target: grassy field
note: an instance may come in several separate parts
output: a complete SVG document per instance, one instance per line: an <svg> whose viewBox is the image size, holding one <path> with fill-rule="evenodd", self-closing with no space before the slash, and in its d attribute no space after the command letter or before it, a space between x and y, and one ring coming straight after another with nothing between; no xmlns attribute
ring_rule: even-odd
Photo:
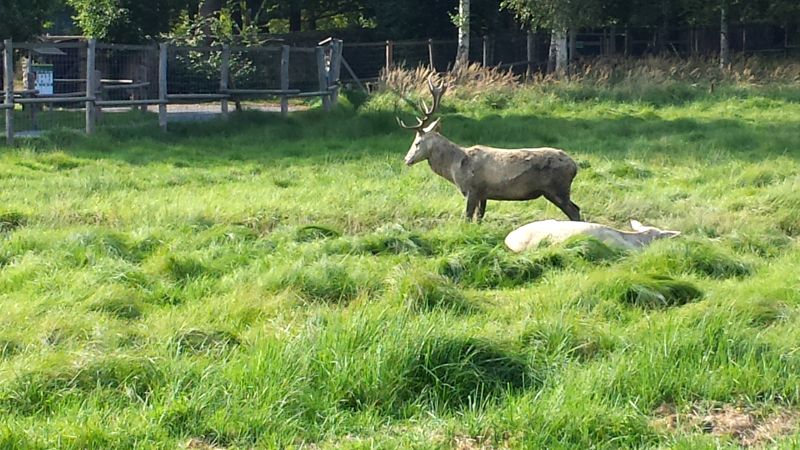
<svg viewBox="0 0 800 450"><path fill-rule="evenodd" d="M572 192L586 219L627 229L629 219L684 233L678 239L657 242L640 253L619 253L593 240L577 240L515 256L501 242L509 231L533 220L566 217L545 200L516 203L490 202L483 225L461 223L465 200L424 164L408 168L401 161L414 136L394 123L395 108L408 120L408 106L391 94L381 94L356 109L345 105L330 115L314 109L289 117L251 113L201 124L171 124L167 135L153 126L105 130L92 138L60 130L0 151L0 449L453 448L457 449L544 448L662 448L695 449L746 446L796 448L800 443L800 245L800 88L795 84L705 86L680 83L604 90L588 83L468 93L454 89L443 105L443 134L461 145L556 146L567 151L581 165Z"/></svg>

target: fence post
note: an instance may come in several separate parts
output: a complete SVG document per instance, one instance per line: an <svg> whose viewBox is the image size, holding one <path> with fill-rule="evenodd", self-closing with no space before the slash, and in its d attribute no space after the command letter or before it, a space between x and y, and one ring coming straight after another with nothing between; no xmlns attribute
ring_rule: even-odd
<svg viewBox="0 0 800 450"><path fill-rule="evenodd" d="M318 46L316 49L316 56L318 68L318 76L320 92L322 93L322 100L325 111L330 112L331 109L330 104L330 99L329 95L327 73L325 61L325 51L324 47Z"/></svg>
<svg viewBox="0 0 800 450"><path fill-rule="evenodd" d="M88 40L87 53L87 67L86 72L87 76L86 87L86 95L87 99L85 109L85 127L87 135L94 134L96 121L95 98L95 89L98 82L97 75L95 71L96 41L95 37Z"/></svg>
<svg viewBox="0 0 800 450"><path fill-rule="evenodd" d="M230 68L230 48L228 44L223 44L221 54L221 68L220 87L220 91L223 95L227 93ZM228 99L224 97L221 101L221 109L222 117L226 119L228 118Z"/></svg>
<svg viewBox="0 0 800 450"><path fill-rule="evenodd" d="M334 105L338 104L340 74L343 46L343 42L339 39L333 39L331 43L331 49L330 66L328 76L329 89L331 89L331 103Z"/></svg>
<svg viewBox="0 0 800 450"><path fill-rule="evenodd" d="M281 72L280 88L283 92L288 91L289 87L289 69L290 53L291 49L289 45L282 45ZM281 112L284 117L288 116L288 96L284 93L281 97Z"/></svg>
<svg viewBox="0 0 800 450"><path fill-rule="evenodd" d="M487 67L489 62L489 38L486 34L483 38L483 50L482 61L483 67Z"/></svg>
<svg viewBox="0 0 800 450"><path fill-rule="evenodd" d="M13 121L14 108L13 93L14 68L13 65L13 48L11 38L4 40L3 54L4 66L4 86L5 94L4 103L7 109L5 111L5 131L7 143L12 146L14 140Z"/></svg>
<svg viewBox="0 0 800 450"><path fill-rule="evenodd" d="M629 47L630 43L629 34L629 30L626 26L624 34L624 56L628 57L629 53Z"/></svg>
<svg viewBox="0 0 800 450"><path fill-rule="evenodd" d="M534 37L532 29L527 29L527 54L526 56L528 65L527 63L526 79L529 80L533 77L533 70L534 52Z"/></svg>
<svg viewBox="0 0 800 450"><path fill-rule="evenodd" d="M386 40L386 52L385 69L387 74L389 73L393 64L393 40Z"/></svg>
<svg viewBox="0 0 800 450"><path fill-rule="evenodd" d="M613 25L611 25L610 30L609 51L610 56L611 55L615 55L616 53L616 38L617 34L616 31L616 27Z"/></svg>
<svg viewBox="0 0 800 450"><path fill-rule="evenodd" d="M158 83L159 91L159 124L163 131L167 130L167 67L168 51L168 44L163 43L159 45L159 79Z"/></svg>
<svg viewBox="0 0 800 450"><path fill-rule="evenodd" d="M434 54L433 39L428 39L428 47L429 65L430 69L432 72L436 72L435 66L434 61L435 63Z"/></svg>

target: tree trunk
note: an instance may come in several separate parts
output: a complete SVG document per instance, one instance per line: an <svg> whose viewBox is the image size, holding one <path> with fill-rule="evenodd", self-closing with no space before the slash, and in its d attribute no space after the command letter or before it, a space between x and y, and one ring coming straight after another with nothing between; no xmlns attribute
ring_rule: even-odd
<svg viewBox="0 0 800 450"><path fill-rule="evenodd" d="M302 23L302 11L299 2L290 2L289 23L290 32L297 32L301 31Z"/></svg>
<svg viewBox="0 0 800 450"><path fill-rule="evenodd" d="M456 59L454 68L465 67L468 65L469 53L470 26L470 0L459 0L458 29L458 45Z"/></svg>
<svg viewBox="0 0 800 450"><path fill-rule="evenodd" d="M556 42L556 61L555 72L557 77L560 78L564 75L568 64L567 39L567 33L561 29L560 31L554 31L554 39Z"/></svg>
<svg viewBox="0 0 800 450"><path fill-rule="evenodd" d="M209 21L215 14L221 10L224 3L224 0L201 0L199 5L198 12L201 18L205 19L202 28L204 36L203 42L204 40L205 45L209 45L213 39L213 32Z"/></svg>
<svg viewBox="0 0 800 450"><path fill-rule="evenodd" d="M577 47L576 30L573 26L569 31L569 61L573 61L577 59Z"/></svg>
<svg viewBox="0 0 800 450"><path fill-rule="evenodd" d="M548 53L547 68L547 74L551 74L555 71L555 67L557 52L557 43L555 31L552 31L550 37L550 41Z"/></svg>
<svg viewBox="0 0 800 450"><path fill-rule="evenodd" d="M720 34L720 65L721 69L727 69L730 65L730 47L728 37L728 24L726 6L724 3L721 9L720 20L721 29Z"/></svg>

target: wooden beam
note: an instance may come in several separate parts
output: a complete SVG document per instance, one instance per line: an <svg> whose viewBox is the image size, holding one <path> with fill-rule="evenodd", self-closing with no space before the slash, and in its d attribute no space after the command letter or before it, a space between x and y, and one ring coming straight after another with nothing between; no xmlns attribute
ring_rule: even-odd
<svg viewBox="0 0 800 450"><path fill-rule="evenodd" d="M361 90L367 95L369 95L369 91L367 90L359 79L354 72L350 66L344 58L342 58L342 63L348 72Z"/></svg>
<svg viewBox="0 0 800 450"><path fill-rule="evenodd" d="M279 89L227 89L221 92L224 94L240 94L244 95L249 94L274 95L285 95L298 93L302 92L298 89L285 89L287 90Z"/></svg>
<svg viewBox="0 0 800 450"><path fill-rule="evenodd" d="M96 41L93 37L88 40L87 55L87 63L86 70L87 77L86 90L85 125L87 135L94 134L96 122L96 113L94 99L94 94L99 81L95 69L96 47Z"/></svg>
<svg viewBox="0 0 800 450"><path fill-rule="evenodd" d="M226 99L230 97L228 94L210 93L199 93L197 94L171 94L167 95L167 100L217 100Z"/></svg>
<svg viewBox="0 0 800 450"><path fill-rule="evenodd" d="M323 103L325 103L325 101L331 94L332 96L332 92L328 91L324 92L319 91L321 92L308 92L288 95L288 97L298 98L307 97L316 97L318 96L323 97Z"/></svg>
<svg viewBox="0 0 800 450"><path fill-rule="evenodd" d="M4 97L5 117L5 131L7 143L12 146L14 137L13 125L14 103L13 81L14 79L13 54L12 39L6 39L4 42L3 54L4 68L4 89L5 93Z"/></svg>
<svg viewBox="0 0 800 450"><path fill-rule="evenodd" d="M393 41L387 39L386 44L385 68L386 73L389 73L393 64Z"/></svg>
<svg viewBox="0 0 800 450"><path fill-rule="evenodd" d="M327 73L325 59L325 49L322 47L316 47L316 56L318 68L318 78L320 91L327 92L328 84ZM323 107L326 112L331 112L330 98L328 95L322 96Z"/></svg>
<svg viewBox="0 0 800 450"><path fill-rule="evenodd" d="M432 72L436 72L435 64L433 39L429 39L428 42L428 51L429 63L429 67Z"/></svg>
<svg viewBox="0 0 800 450"><path fill-rule="evenodd" d="M280 84L281 90L285 92L289 92L289 65L291 48L287 45L283 45L282 50ZM288 116L288 98L285 93L281 98L281 113L284 117Z"/></svg>
<svg viewBox="0 0 800 450"><path fill-rule="evenodd" d="M163 101L163 103L159 103L159 124L163 131L167 130L167 81L168 44L163 43L159 45L159 100Z"/></svg>
<svg viewBox="0 0 800 450"><path fill-rule="evenodd" d="M123 84L111 85L103 85L103 90L113 90L130 89L134 89L151 86L149 82L144 82L142 83Z"/></svg>
<svg viewBox="0 0 800 450"><path fill-rule="evenodd" d="M338 98L339 92L338 90L340 78L342 54L343 48L343 41L339 39L333 39L331 46L331 53L328 77L328 83L329 87L334 86L337 88L331 97L331 101L334 105L338 104Z"/></svg>
<svg viewBox="0 0 800 450"><path fill-rule="evenodd" d="M137 51L156 50L158 46L152 45L138 45L124 44L102 43L97 42L96 47L97 49L112 50L120 50Z"/></svg>
<svg viewBox="0 0 800 450"><path fill-rule="evenodd" d="M38 104L61 103L79 102L95 104L96 96L79 96L77 97L45 97L23 98L15 99L15 103L24 104Z"/></svg>
<svg viewBox="0 0 800 450"><path fill-rule="evenodd" d="M94 102L100 106L123 106L146 105L159 105L163 103L168 102L167 100L153 99L141 99L137 100L98 100Z"/></svg>
<svg viewBox="0 0 800 450"><path fill-rule="evenodd" d="M220 89L223 92L227 90L230 70L230 48L228 44L223 44L221 54L221 66ZM228 117L228 97L221 99L221 112L223 117L227 119Z"/></svg>

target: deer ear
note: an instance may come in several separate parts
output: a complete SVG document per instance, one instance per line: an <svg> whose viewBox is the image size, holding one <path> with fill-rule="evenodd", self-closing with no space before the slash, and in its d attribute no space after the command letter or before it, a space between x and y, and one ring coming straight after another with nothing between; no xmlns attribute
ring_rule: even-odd
<svg viewBox="0 0 800 450"><path fill-rule="evenodd" d="M638 231L644 228L642 224L636 220L631 220L630 222L632 229Z"/></svg>
<svg viewBox="0 0 800 450"><path fill-rule="evenodd" d="M426 127L424 128L424 132L428 133L429 132L439 132L441 129L441 124L440 122L441 118L437 118L436 120Z"/></svg>

